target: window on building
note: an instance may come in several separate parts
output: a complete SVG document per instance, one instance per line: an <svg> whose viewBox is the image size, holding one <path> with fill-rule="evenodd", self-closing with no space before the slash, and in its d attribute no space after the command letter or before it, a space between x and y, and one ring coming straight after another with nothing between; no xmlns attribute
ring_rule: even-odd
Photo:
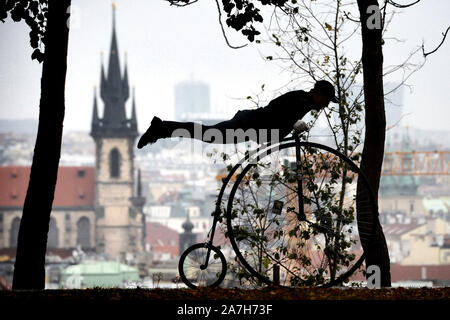
<svg viewBox="0 0 450 320"><path fill-rule="evenodd" d="M103 242L98 242L96 249L97 252L101 254L101 253L105 253L105 243Z"/></svg>
<svg viewBox="0 0 450 320"><path fill-rule="evenodd" d="M83 178L85 175L85 170L79 170L78 169L77 174L79 178Z"/></svg>
<svg viewBox="0 0 450 320"><path fill-rule="evenodd" d="M3 232L3 213L0 212L0 232Z"/></svg>
<svg viewBox="0 0 450 320"><path fill-rule="evenodd" d="M449 260L450 254L450 252L445 252L444 255L444 261L449 261L450 259Z"/></svg>
<svg viewBox="0 0 450 320"><path fill-rule="evenodd" d="M136 238L134 236L130 236L129 239L129 246L133 247L137 244L135 242Z"/></svg>
<svg viewBox="0 0 450 320"><path fill-rule="evenodd" d="M82 249L86 249L91 247L90 232L90 222L88 218L87 217L83 217L78 220L77 225L77 245L80 245Z"/></svg>
<svg viewBox="0 0 450 320"><path fill-rule="evenodd" d="M109 157L110 173L110 177L113 178L119 178L120 176L120 153L117 148L115 148L111 150Z"/></svg>
<svg viewBox="0 0 450 320"><path fill-rule="evenodd" d="M48 236L47 244L47 248L58 248L58 236L59 232L57 227L56 220L53 218L50 219L50 220Z"/></svg>
<svg viewBox="0 0 450 320"><path fill-rule="evenodd" d="M70 233L71 232L71 228L70 213L66 213L65 216L65 229L66 233Z"/></svg>
<svg viewBox="0 0 450 320"><path fill-rule="evenodd" d="M401 252L404 257L406 257L410 255L410 241L408 240L402 240L401 243Z"/></svg>
<svg viewBox="0 0 450 320"><path fill-rule="evenodd" d="M20 224L20 218L16 217L12 222L10 232L10 242L9 244L10 248L16 248L17 246L17 242Z"/></svg>

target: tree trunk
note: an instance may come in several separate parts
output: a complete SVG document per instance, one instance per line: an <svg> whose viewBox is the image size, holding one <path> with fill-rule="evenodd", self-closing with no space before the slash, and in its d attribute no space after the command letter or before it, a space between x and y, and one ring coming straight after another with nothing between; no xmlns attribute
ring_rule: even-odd
<svg viewBox="0 0 450 320"><path fill-rule="evenodd" d="M361 170L365 173L372 188L375 194L376 203L378 203L378 194L384 151L386 121L385 114L383 83L383 64L382 41L382 26L371 28L374 25L369 23L368 19L373 17L374 11L370 10L374 6L379 8L377 0L357 0L360 15L362 38L362 57L364 88L365 108L365 136L361 162ZM380 268L381 274L381 287L391 287L390 266L390 260L386 242L382 228L378 218L378 212L376 212L376 217L374 217L375 233L375 240L368 244L363 244L366 255L366 267L372 265L376 265Z"/></svg>
<svg viewBox="0 0 450 320"><path fill-rule="evenodd" d="M29 289L40 290L45 288L45 258L50 217L57 177L60 156L65 106L65 83L67 64L67 54L69 29L67 23L69 17L68 8L72 0L49 0L47 22L45 37L45 49L42 73L39 124L28 188L25 200L19 232L13 282L13 290Z"/></svg>

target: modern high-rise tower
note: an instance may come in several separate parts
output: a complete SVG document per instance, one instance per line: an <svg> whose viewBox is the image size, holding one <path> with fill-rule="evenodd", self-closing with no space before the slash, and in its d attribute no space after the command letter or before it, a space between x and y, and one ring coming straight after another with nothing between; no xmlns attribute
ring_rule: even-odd
<svg viewBox="0 0 450 320"><path fill-rule="evenodd" d="M190 81L184 81L175 85L174 93L175 95L175 119L180 120L187 120L198 117L200 115L208 114L210 111L210 92L209 85L199 81L195 81L191 79Z"/></svg>

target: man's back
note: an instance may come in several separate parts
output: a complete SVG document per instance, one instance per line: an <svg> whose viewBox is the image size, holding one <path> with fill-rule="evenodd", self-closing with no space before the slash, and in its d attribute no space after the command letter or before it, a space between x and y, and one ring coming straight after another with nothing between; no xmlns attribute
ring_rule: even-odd
<svg viewBox="0 0 450 320"><path fill-rule="evenodd" d="M301 90L297 90L286 93L274 99L265 107L256 109L254 115L254 121L252 118L252 122L257 128L280 129L292 130L294 123L305 116L308 112L312 110L311 105L311 98L308 92Z"/></svg>
<svg viewBox="0 0 450 320"><path fill-rule="evenodd" d="M316 82L313 89L308 92L301 90L291 91L280 96L271 101L266 107L253 110L245 110L237 112L232 119L220 122L214 125L208 126L191 122L163 121L157 117L153 118L150 126L138 142L138 148L141 148L147 144L156 142L159 139L172 137L174 133L180 130L188 133L191 138L199 139L205 142L212 143L237 143L234 138L233 141L227 141L223 139L226 135L228 130L235 130L240 129L244 130L253 129L260 131L259 129L267 129L278 138L283 138L291 132L296 121L302 118L311 110L320 110L328 106L330 102L338 103L338 99L334 96L334 88L332 84L324 79ZM204 140L206 131L209 131L222 134L222 139L216 137L212 138L210 133ZM196 134L196 126L200 127L200 134ZM278 129L278 134L272 131ZM262 139L257 138L258 142Z"/></svg>

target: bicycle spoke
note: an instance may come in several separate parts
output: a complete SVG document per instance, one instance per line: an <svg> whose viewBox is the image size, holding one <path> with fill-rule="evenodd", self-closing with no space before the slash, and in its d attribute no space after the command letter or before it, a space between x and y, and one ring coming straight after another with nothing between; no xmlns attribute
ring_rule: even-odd
<svg viewBox="0 0 450 320"><path fill-rule="evenodd" d="M291 167L293 150L292 143L278 152L268 153L263 162L243 168L232 193L228 205L234 208L235 212L230 222L229 231L233 233L240 260L246 260L245 266L256 276L265 281L270 278L276 265L280 267L280 281L286 285L321 283L326 283L338 278L359 261L362 254L361 241L366 241L370 238L373 227L374 203L369 190L360 189L357 204L355 187L358 175L337 153L312 148L309 143L304 143L301 153L301 167ZM303 200L299 202L298 196L297 173L302 170L302 180ZM303 206L306 218L300 217L299 205ZM279 209L272 209L277 200Z"/></svg>
<svg viewBox="0 0 450 320"><path fill-rule="evenodd" d="M197 244L188 248L181 256L179 264L179 268L180 276L185 283L192 288L200 286L217 286L224 278L226 270L226 263L224 257L217 248L213 247L209 249L203 244ZM208 250L211 250L208 261L205 260L208 253ZM206 268L201 267L207 262Z"/></svg>

